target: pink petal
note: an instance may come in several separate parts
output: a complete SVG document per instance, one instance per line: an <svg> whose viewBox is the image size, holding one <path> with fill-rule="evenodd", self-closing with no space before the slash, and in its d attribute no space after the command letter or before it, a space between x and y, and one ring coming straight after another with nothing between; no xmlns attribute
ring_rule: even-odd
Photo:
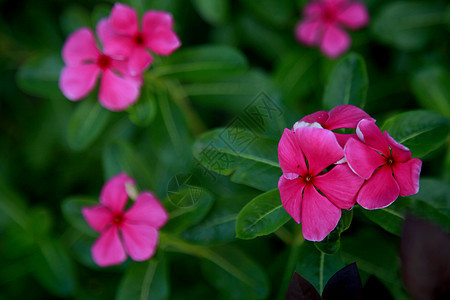
<svg viewBox="0 0 450 300"><path fill-rule="evenodd" d="M129 78L120 77L112 72L111 70L106 70L103 74L100 84L99 99L100 103L106 108L113 111L121 111L127 108L137 101L140 92L139 87L134 80L130 80Z"/></svg>
<svg viewBox="0 0 450 300"><path fill-rule="evenodd" d="M125 213L125 218L127 223L136 225L143 224L148 225L154 227L158 229L166 223L168 219L168 215L165 209L153 194L149 192L144 192L139 195L137 199L130 209Z"/></svg>
<svg viewBox="0 0 450 300"><path fill-rule="evenodd" d="M299 175L303 173L307 170L305 159L300 148L298 141L294 132L288 129L285 129L283 134L278 145L278 154L280 166L284 173L294 173Z"/></svg>
<svg viewBox="0 0 450 300"><path fill-rule="evenodd" d="M334 133L326 129L323 129L311 127L304 127L297 129L296 134L298 143L309 164L309 173L314 176L318 174L326 168L344 157L344 152L342 148L338 143L334 135Z"/></svg>
<svg viewBox="0 0 450 300"><path fill-rule="evenodd" d="M181 43L178 37L172 29L167 27L160 26L152 30L151 34L145 35L145 43L148 48L153 52L159 55L168 55L180 47Z"/></svg>
<svg viewBox="0 0 450 300"><path fill-rule="evenodd" d="M325 196L330 201L339 208L346 209L352 208L356 202L356 196L360 188L364 182L364 179L353 173L346 163L336 166L331 170L323 175L315 177L313 183Z"/></svg>
<svg viewBox="0 0 450 300"><path fill-rule="evenodd" d="M410 160L412 156L410 151L408 148L394 140L389 134L386 130L384 135L387 139L389 146L391 150L392 156L395 162L406 162Z"/></svg>
<svg viewBox="0 0 450 300"><path fill-rule="evenodd" d="M369 15L366 7L363 3L359 2L351 2L345 10L338 15L338 21L344 25L351 29L358 29L368 24L369 20Z"/></svg>
<svg viewBox="0 0 450 300"><path fill-rule="evenodd" d="M117 34L112 27L110 20L107 18L103 18L97 23L96 28L96 32L99 39L102 44L103 45L105 41L111 38L116 36Z"/></svg>
<svg viewBox="0 0 450 300"><path fill-rule="evenodd" d="M385 158L377 152L371 148L357 140L353 138L348 140L348 141L344 148L345 156L350 167L353 171L364 179L369 179L372 175L375 170L386 163Z"/></svg>
<svg viewBox="0 0 450 300"><path fill-rule="evenodd" d="M137 12L131 7L120 3L116 3L112 9L110 17L111 24L114 30L119 34L127 35L132 36L137 33L139 29L138 24L138 19Z"/></svg>
<svg viewBox="0 0 450 300"><path fill-rule="evenodd" d="M109 179L104 185L101 191L100 198L100 202L105 206L111 209L112 213L118 213L122 212L127 201L129 197L126 191L126 183L134 185L134 180L125 173L121 173Z"/></svg>
<svg viewBox="0 0 450 300"><path fill-rule="evenodd" d="M92 253L93 259L99 266L104 267L119 264L126 260L126 254L123 247L118 234L118 230L116 226L112 226L108 229L97 239L92 248Z"/></svg>
<svg viewBox="0 0 450 300"><path fill-rule="evenodd" d="M153 61L153 58L144 48L140 47L135 47L134 51L132 52L128 61L129 73L132 75L140 74L141 73L147 69Z"/></svg>
<svg viewBox="0 0 450 300"><path fill-rule="evenodd" d="M320 16L322 14L323 8L322 4L317 1L311 1L304 6L303 10L303 14L308 20L308 18L312 18Z"/></svg>
<svg viewBox="0 0 450 300"><path fill-rule="evenodd" d="M386 207L396 200L399 195L400 188L392 174L391 168L388 166L383 166L375 172L369 180L365 182L357 196L357 202L363 207L367 209L377 209Z"/></svg>
<svg viewBox="0 0 450 300"><path fill-rule="evenodd" d="M144 13L142 20L142 27L144 35L150 34L154 29L161 26L161 27L172 28L174 24L173 23L173 19L171 14L163 11L159 11L151 10Z"/></svg>
<svg viewBox="0 0 450 300"><path fill-rule="evenodd" d="M311 241L321 241L335 228L338 223L341 216L341 210L334 205L317 191L311 184L310 184L305 187L303 200L302 203L302 230L304 238Z"/></svg>
<svg viewBox="0 0 450 300"><path fill-rule="evenodd" d="M390 156L390 152L387 140L373 120L364 119L359 122L357 127L356 132L360 140L370 147L375 149L386 157Z"/></svg>
<svg viewBox="0 0 450 300"><path fill-rule="evenodd" d="M121 227L121 231L126 251L133 260L138 261L143 261L148 259L153 256L157 246L158 242L158 231L153 227L146 225L142 225L131 224L127 222L124 222Z"/></svg>
<svg viewBox="0 0 450 300"><path fill-rule="evenodd" d="M72 66L67 66L62 69L59 80L59 86L63 94L69 99L74 101L79 100L83 98L95 87L100 70L95 64L84 64L86 65Z"/></svg>
<svg viewBox="0 0 450 300"><path fill-rule="evenodd" d="M322 125L322 126L325 124L329 117L329 115L327 111L318 111L314 113L306 116L302 118L299 122L303 122L312 123L316 122Z"/></svg>
<svg viewBox="0 0 450 300"><path fill-rule="evenodd" d="M74 66L82 64L88 61L96 61L100 53L96 45L95 37L90 29L86 28L81 28L76 31L69 36L66 41L63 47L62 52L62 56L65 63L70 66Z"/></svg>
<svg viewBox="0 0 450 300"><path fill-rule="evenodd" d="M308 20L304 21L298 22L295 28L295 34L297 41L306 45L310 46L317 45L323 32L323 24L318 21L313 21Z"/></svg>
<svg viewBox="0 0 450 300"><path fill-rule="evenodd" d="M114 58L119 59L124 59L129 57L135 48L135 46L133 38L128 36L115 36L107 39L103 42L104 53Z"/></svg>
<svg viewBox="0 0 450 300"><path fill-rule="evenodd" d="M329 117L325 124L324 128L332 130L342 128L351 128L355 129L360 121L363 119L372 119L368 114L358 107L351 105L340 105L329 111Z"/></svg>
<svg viewBox="0 0 450 300"><path fill-rule="evenodd" d="M288 213L297 223L301 223L301 213L302 193L305 186L303 182L300 178L292 180L288 180L283 176L281 176L278 183L278 187L280 192L280 196L283 206Z"/></svg>
<svg viewBox="0 0 450 300"><path fill-rule="evenodd" d="M414 158L405 163L395 163L392 167L395 178L400 188L400 196L409 196L418 193L419 189L419 182L421 169L422 165L422 161L418 159Z"/></svg>
<svg viewBox="0 0 450 300"><path fill-rule="evenodd" d="M357 139L357 135L355 134L344 134L336 133L334 132L336 138L339 144L343 149L350 138L353 138Z"/></svg>
<svg viewBox="0 0 450 300"><path fill-rule="evenodd" d="M107 226L111 225L111 222L113 215L110 210L106 207L102 205L97 205L90 207L83 207L82 212L83 216L88 224L97 232L101 232L105 230Z"/></svg>
<svg viewBox="0 0 450 300"><path fill-rule="evenodd" d="M339 56L345 52L349 49L351 43L350 38L346 32L342 30L338 27L333 25L326 26L326 28L319 46L322 52L327 56L331 58L335 58Z"/></svg>

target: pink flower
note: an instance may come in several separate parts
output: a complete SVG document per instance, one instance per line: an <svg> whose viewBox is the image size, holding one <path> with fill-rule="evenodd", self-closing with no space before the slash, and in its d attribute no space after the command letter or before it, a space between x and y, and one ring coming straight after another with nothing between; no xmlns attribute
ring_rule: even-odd
<svg viewBox="0 0 450 300"><path fill-rule="evenodd" d="M305 122L306 123L312 124L317 123L321 126L315 126L331 130L346 128L353 129L357 127L358 122L364 119L372 119L368 114L361 109L355 106L351 105L339 105L328 112L326 111L318 111L312 114L308 115L304 117L299 121L295 123L293 129L305 126ZM339 144L344 147L347 141L351 136L356 138L356 134L345 134L335 133L336 138Z"/></svg>
<svg viewBox="0 0 450 300"><path fill-rule="evenodd" d="M125 213L124 210L128 197L126 185L134 185L134 180L126 175L124 172L108 180L102 189L100 196L100 205L89 207L83 207L82 213L87 222L93 229L101 234L92 247L92 255L94 260L98 265L103 267L123 263L126 259L126 252L134 261L143 261L148 259L153 256L158 242L158 229L167 222L168 216L165 210L154 195L145 191L141 193L131 207Z"/></svg>
<svg viewBox="0 0 450 300"><path fill-rule="evenodd" d="M386 207L396 200L398 196L408 196L417 193L419 189L419 180L422 163L420 159L412 159L410 150L397 142L385 131L384 136L381 131L375 124L374 120L361 120L357 127L357 133L359 140L354 138L350 139L345 146L345 154L349 165L352 170L362 178L366 180L358 194L356 200L361 206L367 209L376 209Z"/></svg>
<svg viewBox="0 0 450 300"><path fill-rule="evenodd" d="M302 223L302 229L305 239L316 241L321 241L335 228L341 216L341 209L351 209L355 203L355 197L364 180L353 173L346 163L333 165L344 157L344 151L338 143L334 134L330 130L312 127L300 127L294 131L285 129L278 146L279 163L283 173L278 183L282 203L287 212L292 216L297 223Z"/></svg>
<svg viewBox="0 0 450 300"><path fill-rule="evenodd" d="M327 56L331 58L335 58L347 51L350 46L351 42L349 35L341 28L344 27L354 30L361 28L368 24L369 20L368 12L364 4L360 2L355 2L348 0L319 0L312 1L305 6L303 10L303 14L305 19L296 24L295 34L298 41L309 46L319 46L320 50Z"/></svg>
<svg viewBox="0 0 450 300"><path fill-rule="evenodd" d="M146 49L147 49L159 55L168 55L178 48L181 44L177 36L172 29L173 27L173 20L171 15L166 12L150 10L145 13L142 20L142 30L139 30L138 18L137 13L134 9L124 4L119 3L114 5L109 19L102 19L97 26L99 37L104 47L105 53L113 57L120 58L128 58L128 69L131 74L139 74L149 67L154 59Z"/></svg>
<svg viewBox="0 0 450 300"><path fill-rule="evenodd" d="M138 99L141 82L141 76L130 76L126 68L125 62L114 59L107 55L101 53L97 47L93 32L87 28L81 28L70 35L63 46L62 55L64 61L66 65L62 70L59 82L60 89L67 98L74 101L84 98L95 86L99 75L101 74L99 93L99 100L102 105L109 110L118 111L123 110L134 103Z"/></svg>

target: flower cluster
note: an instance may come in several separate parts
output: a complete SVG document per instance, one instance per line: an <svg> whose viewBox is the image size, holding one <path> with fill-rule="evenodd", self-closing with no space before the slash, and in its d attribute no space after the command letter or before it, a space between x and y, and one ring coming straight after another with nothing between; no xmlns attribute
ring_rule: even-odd
<svg viewBox="0 0 450 300"><path fill-rule="evenodd" d="M99 100L102 105L109 110L118 111L125 109L137 101L143 81L142 74L152 63L153 57L147 50L160 55L169 55L180 46L180 42L173 29L173 21L170 13L159 11L147 11L142 18L142 25L140 29L137 13L134 9L126 5L118 3L114 5L109 17L99 21L96 29L98 37L103 47L103 51L98 49L93 31L88 28L80 28L68 37L62 49L62 56L66 65L61 72L59 83L60 89L67 98L74 101L82 99L96 86L97 78L101 75L99 90Z"/></svg>
<svg viewBox="0 0 450 300"><path fill-rule="evenodd" d="M121 173L110 179L103 187L100 196L100 204L94 206L82 208L82 213L86 221L93 229L101 234L92 247L92 256L95 262L100 266L104 267L121 263L126 260L126 252L134 261L141 261L146 260L153 256L158 242L158 229L162 227L168 220L168 215L164 208L153 194L147 191L140 193L131 207L125 213L124 210L130 193L134 186L134 180L124 173Z"/></svg>
<svg viewBox="0 0 450 300"><path fill-rule="evenodd" d="M280 178L278 185L283 206L297 223L302 223L303 234L306 239L314 241L321 241L336 227L341 215L341 209L350 209L357 203L367 209L376 209L386 207L396 200L398 196L407 196L417 193L419 188L419 178L422 162L418 159L412 159L410 150L398 143L386 132L383 134L369 115L359 108L351 105L341 105L329 111L320 111L304 117L290 129L285 129L278 146L279 161L283 174ZM355 129L356 133L344 134L331 131L343 128Z"/></svg>
<svg viewBox="0 0 450 300"><path fill-rule="evenodd" d="M335 58L347 51L351 43L349 35L341 28L345 27L354 30L361 28L367 25L369 21L369 16L366 8L364 4L360 2L355 2L348 0L318 0L308 3L303 10L304 19L297 24L295 30L295 34L298 41L309 46L318 46L325 55L331 58Z"/></svg>

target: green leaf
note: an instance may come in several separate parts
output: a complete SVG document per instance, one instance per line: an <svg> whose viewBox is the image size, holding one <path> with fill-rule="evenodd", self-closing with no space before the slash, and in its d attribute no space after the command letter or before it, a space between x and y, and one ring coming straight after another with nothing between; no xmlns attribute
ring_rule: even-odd
<svg viewBox="0 0 450 300"><path fill-rule="evenodd" d="M169 295L169 281L166 261L163 259L152 259L145 262L134 263L129 267L128 267L126 272L119 284L116 299L119 300L126 300L130 299L143 300L149 299L154 300L159 300L168 299Z"/></svg>
<svg viewBox="0 0 450 300"><path fill-rule="evenodd" d="M213 25L221 25L225 23L228 19L230 11L230 4L228 0L213 0L215 1L207 0L192 0L193 5L202 18L209 23Z"/></svg>
<svg viewBox="0 0 450 300"><path fill-rule="evenodd" d="M23 198L9 187L4 181L5 180L0 180L0 210L13 221L19 225L22 229L26 229L29 222L29 216L27 212L27 205Z"/></svg>
<svg viewBox="0 0 450 300"><path fill-rule="evenodd" d="M83 216L81 211L83 207L87 206L87 207L100 204L98 200L92 197L82 196L73 196L63 200L61 205L61 209L64 217L73 227L86 234L95 237L99 235L88 225Z"/></svg>
<svg viewBox="0 0 450 300"><path fill-rule="evenodd" d="M429 39L431 27L444 21L444 9L435 3L412 1L396 1L387 3L374 18L372 28L374 34L382 41L399 49L406 50L417 50L423 48Z"/></svg>
<svg viewBox="0 0 450 300"><path fill-rule="evenodd" d="M65 9L61 15L60 20L61 28L64 34L67 36L82 27L89 27L92 25L90 16L88 10L81 6L75 5L71 5Z"/></svg>
<svg viewBox="0 0 450 300"><path fill-rule="evenodd" d="M439 66L429 66L419 71L414 74L411 82L412 88L417 100L418 100L422 107L438 112L450 119L450 74L443 68Z"/></svg>
<svg viewBox="0 0 450 300"><path fill-rule="evenodd" d="M335 254L340 248L340 239L341 233L348 229L350 227L353 216L353 210L347 211L349 210L342 210L342 215L335 229L328 234L323 241L317 242L313 242L317 249L325 254Z"/></svg>
<svg viewBox="0 0 450 300"><path fill-rule="evenodd" d="M16 79L19 87L25 92L31 95L43 98L59 99L62 100L63 96L58 86L58 81L60 72L63 66L62 60L58 54L50 54L48 55L42 55L31 59L22 65L18 70Z"/></svg>
<svg viewBox="0 0 450 300"><path fill-rule="evenodd" d="M291 218L282 205L278 189L273 190L265 193L255 198L242 209L239 214L236 221L236 237L243 239L251 239L258 236L267 235L273 232L290 220Z"/></svg>
<svg viewBox="0 0 450 300"><path fill-rule="evenodd" d="M421 200L432 206L450 217L450 184L443 180L435 178L426 178L422 177L420 180L420 188L418 194L410 196L410 198Z"/></svg>
<svg viewBox="0 0 450 300"><path fill-rule="evenodd" d="M79 103L69 123L67 131L67 140L70 147L74 150L85 150L97 139L106 127L111 117L111 112L103 108L98 102L91 98L88 98Z"/></svg>
<svg viewBox="0 0 450 300"><path fill-rule="evenodd" d="M423 110L418 110L399 114L386 120L382 127L382 131L387 130L391 137L411 150L413 157L422 157L441 146L446 140L448 136L450 127L450 120L437 113Z"/></svg>
<svg viewBox="0 0 450 300"><path fill-rule="evenodd" d="M156 115L157 107L155 96L152 94L152 90L149 88L143 88L143 94L135 104L128 109L130 121L139 126L146 127L152 122Z"/></svg>
<svg viewBox="0 0 450 300"><path fill-rule="evenodd" d="M244 55L237 50L228 46L210 45L187 48L177 51L170 56L166 58L162 64L150 71L153 76L166 76L188 81L200 81L198 82L210 81L224 78L241 73L247 69L248 64Z"/></svg>
<svg viewBox="0 0 450 300"><path fill-rule="evenodd" d="M325 91L323 99L323 104L325 109L329 110L339 105L349 104L354 105L359 107L363 107L365 103L368 86L368 80L366 68L363 58L359 55L354 53L350 53L342 58L335 66L330 75Z"/></svg>
<svg viewBox="0 0 450 300"><path fill-rule="evenodd" d="M205 261L202 265L202 269L206 279L214 286L218 289L229 299L264 299L268 296L269 290L269 284L267 276L262 268L242 252L234 247L228 246L221 246L213 249L207 259L211 261Z"/></svg>
<svg viewBox="0 0 450 300"><path fill-rule="evenodd" d="M402 228L404 219L404 214L399 212L395 208L395 201L392 205L386 208L373 210L367 210L361 207L357 206L363 213L366 217L381 227L388 232L401 237Z"/></svg>
<svg viewBox="0 0 450 300"><path fill-rule="evenodd" d="M262 20L267 22L276 27L284 27L288 26L295 10L292 0L279 0L275 2L270 0L261 0L259 1L247 0L243 2L254 14Z"/></svg>

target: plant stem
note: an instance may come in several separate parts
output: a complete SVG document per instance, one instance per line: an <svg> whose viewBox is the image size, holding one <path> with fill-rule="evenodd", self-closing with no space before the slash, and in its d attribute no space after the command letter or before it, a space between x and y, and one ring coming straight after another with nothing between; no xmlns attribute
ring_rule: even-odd
<svg viewBox="0 0 450 300"><path fill-rule="evenodd" d="M322 251L321 253L320 259L319 276L319 291L320 295L322 295L323 289L323 280L324 262L324 257L325 255Z"/></svg>

